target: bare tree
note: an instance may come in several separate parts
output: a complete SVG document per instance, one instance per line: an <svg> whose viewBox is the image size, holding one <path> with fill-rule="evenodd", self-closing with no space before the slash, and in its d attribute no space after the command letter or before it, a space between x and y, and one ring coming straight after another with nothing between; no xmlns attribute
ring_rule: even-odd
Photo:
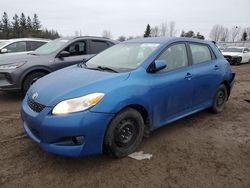
<svg viewBox="0 0 250 188"><path fill-rule="evenodd" d="M167 36L168 34L168 26L167 22L163 23L162 23L160 27L160 35L163 36Z"/></svg>
<svg viewBox="0 0 250 188"><path fill-rule="evenodd" d="M235 40L236 39L240 36L239 35L241 28L239 26L235 26L231 28L231 35L233 43Z"/></svg>
<svg viewBox="0 0 250 188"><path fill-rule="evenodd" d="M175 28L175 22L171 21L169 24L169 36L172 37L176 35L177 31Z"/></svg>
<svg viewBox="0 0 250 188"><path fill-rule="evenodd" d="M225 30L223 26L223 25L216 24L216 26L215 24L210 32L210 35L209 35L211 39L215 41L219 41L223 38L224 38L226 37L222 35L226 33L224 33L225 31Z"/></svg>
<svg viewBox="0 0 250 188"><path fill-rule="evenodd" d="M119 36L117 40L121 42L125 41L126 39L126 37L124 36Z"/></svg>
<svg viewBox="0 0 250 188"><path fill-rule="evenodd" d="M153 37L156 37L160 35L160 31L158 26L156 26L151 29L151 33Z"/></svg>
<svg viewBox="0 0 250 188"><path fill-rule="evenodd" d="M219 40L223 41L227 41L229 37L229 32L228 28L224 27L223 28L221 36L221 39Z"/></svg>
<svg viewBox="0 0 250 188"><path fill-rule="evenodd" d="M102 34L102 38L103 37L107 38L112 39L112 35L111 31L107 30L104 30Z"/></svg>
<svg viewBox="0 0 250 188"><path fill-rule="evenodd" d="M250 27L246 28L245 29L246 34L247 32L248 40L250 40Z"/></svg>

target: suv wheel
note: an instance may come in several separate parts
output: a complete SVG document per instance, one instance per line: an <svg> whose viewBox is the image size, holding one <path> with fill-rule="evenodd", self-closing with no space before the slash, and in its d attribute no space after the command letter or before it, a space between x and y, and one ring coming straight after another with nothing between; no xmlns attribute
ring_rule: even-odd
<svg viewBox="0 0 250 188"><path fill-rule="evenodd" d="M33 83L34 83L40 78L46 75L46 73L42 72L34 72L27 76L23 82L22 87L22 94L25 95L28 90Z"/></svg>

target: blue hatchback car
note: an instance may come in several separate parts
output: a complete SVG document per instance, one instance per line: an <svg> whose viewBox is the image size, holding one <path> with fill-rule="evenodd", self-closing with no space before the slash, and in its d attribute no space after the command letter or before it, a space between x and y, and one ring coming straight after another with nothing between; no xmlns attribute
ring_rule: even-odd
<svg viewBox="0 0 250 188"><path fill-rule="evenodd" d="M123 157L135 151L141 143L144 134L191 114L209 108L216 113L222 112L231 92L235 74L231 72L230 65L213 43L197 39L183 38L152 38L154 37L127 41L116 45L102 52L86 62L57 71L46 76L34 83L27 93L22 103L21 114L24 124L24 128L29 137L45 150L57 154L74 157L97 154L107 153L114 157Z"/></svg>

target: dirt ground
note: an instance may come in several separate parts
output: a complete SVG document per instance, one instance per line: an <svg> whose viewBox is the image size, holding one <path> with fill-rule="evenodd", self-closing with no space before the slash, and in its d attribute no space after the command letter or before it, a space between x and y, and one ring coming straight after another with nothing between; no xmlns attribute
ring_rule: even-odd
<svg viewBox="0 0 250 188"><path fill-rule="evenodd" d="M24 134L19 114L19 109L21 98L15 94L8 94L0 93L0 187L93 187L116 188L121 187L125 188L136 187L177 187L204 188L208 187L215 188L250 188L250 103L246 102L245 99L250 100L250 64L246 64L239 66L233 66L233 70L237 73L236 82L225 111L220 114L212 114L207 111L198 113L159 129L152 133L150 137L144 140L139 150L153 154L151 160L138 161L130 158L116 159L112 159L106 156L95 156L83 158L67 158L47 153L43 151L29 139Z"/></svg>

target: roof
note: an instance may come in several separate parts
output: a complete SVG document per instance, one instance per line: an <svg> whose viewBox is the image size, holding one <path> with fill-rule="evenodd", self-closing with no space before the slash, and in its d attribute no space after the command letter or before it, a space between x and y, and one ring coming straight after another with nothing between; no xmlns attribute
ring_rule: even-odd
<svg viewBox="0 0 250 188"><path fill-rule="evenodd" d="M151 43L157 43L164 44L168 42L179 42L184 41L191 42L208 43L208 41L203 40L194 38L178 37L148 37L146 38L142 38L129 40L124 42L125 43L148 43L146 42Z"/></svg>
<svg viewBox="0 0 250 188"><path fill-rule="evenodd" d="M78 36L76 37L63 37L58 39L62 39L68 40L83 39L91 39L96 40L94 39L98 40L98 39L110 41L114 43L118 43L119 42L108 38L95 36Z"/></svg>
<svg viewBox="0 0 250 188"><path fill-rule="evenodd" d="M17 41L46 41L46 42L50 41L50 39L36 38L15 38L6 40L5 41L13 42L14 40L14 42Z"/></svg>

